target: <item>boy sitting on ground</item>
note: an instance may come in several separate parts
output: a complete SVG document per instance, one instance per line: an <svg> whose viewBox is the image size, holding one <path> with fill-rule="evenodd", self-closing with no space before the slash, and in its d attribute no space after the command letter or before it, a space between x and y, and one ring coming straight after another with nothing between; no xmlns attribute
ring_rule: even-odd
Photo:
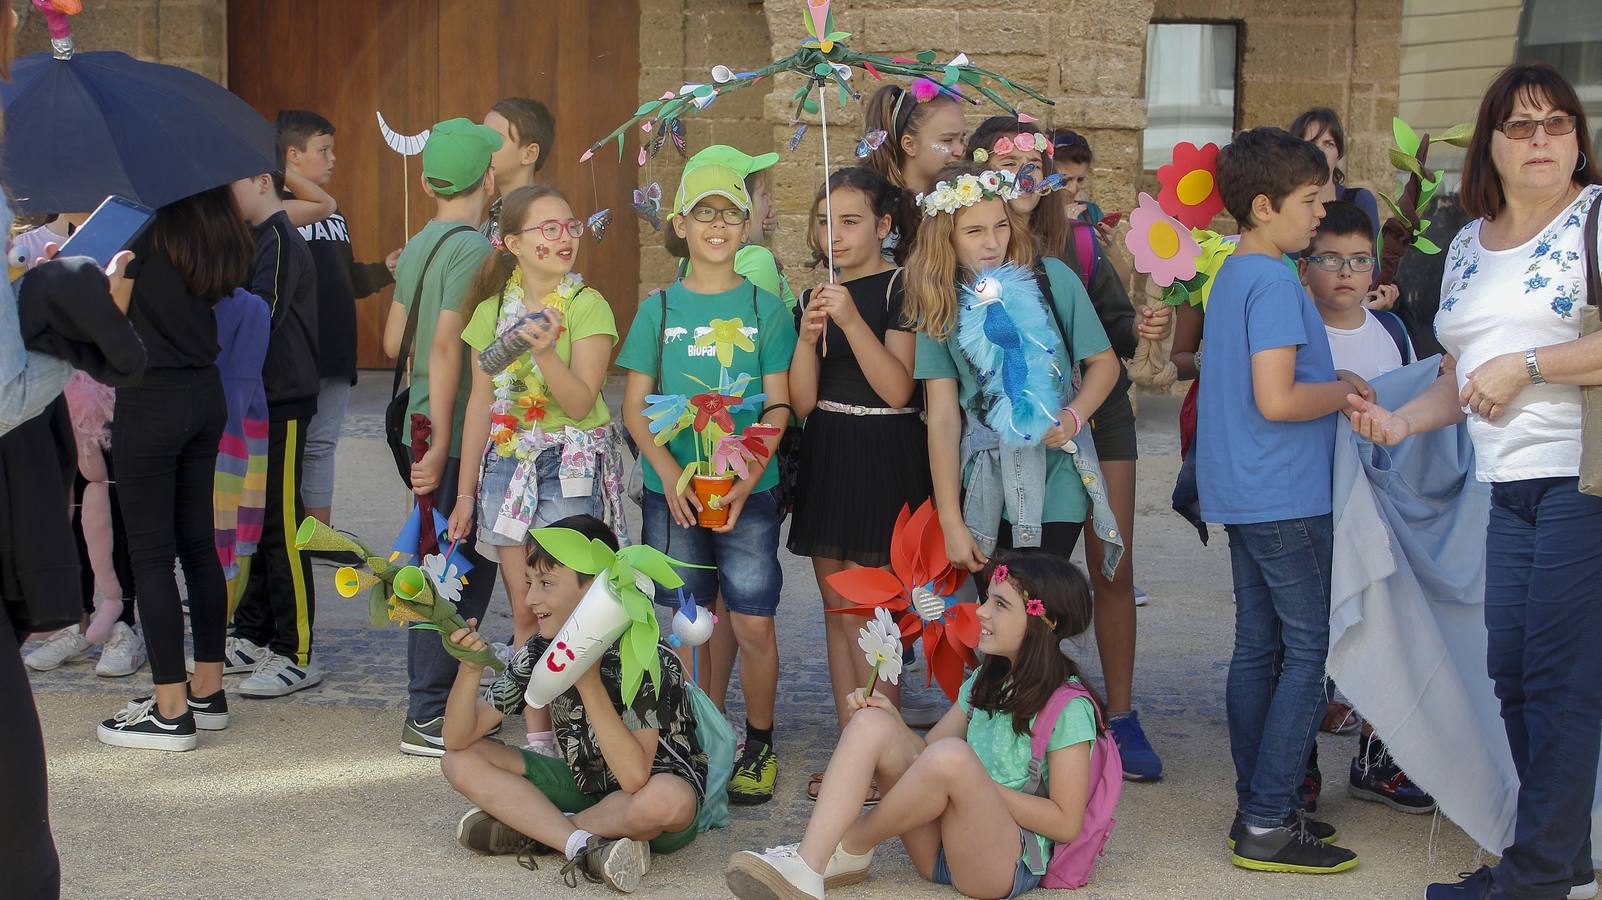
<svg viewBox="0 0 1602 900"><path fill-rule="evenodd" d="M630 705L622 702L622 663L616 645L548 706L560 757L548 757L479 737L497 730L504 716L521 714L534 666L589 588L592 578L563 565L537 542L542 531L569 530L618 550L618 541L604 522L582 514L530 532L528 550L530 585L525 601L539 619L539 632L515 654L503 676L480 698L480 666L462 661L445 709L443 773L454 788L476 804L458 823L458 841L481 855L536 851L540 845L561 850L569 861L562 871L571 886L581 876L624 892L633 891L649 867L651 852L671 853L689 844L697 835L697 816L705 791L708 758L696 740L696 727L677 654L664 643L657 646L661 667L658 692L646 681ZM472 651L487 646L472 622L449 637L453 643Z"/></svg>

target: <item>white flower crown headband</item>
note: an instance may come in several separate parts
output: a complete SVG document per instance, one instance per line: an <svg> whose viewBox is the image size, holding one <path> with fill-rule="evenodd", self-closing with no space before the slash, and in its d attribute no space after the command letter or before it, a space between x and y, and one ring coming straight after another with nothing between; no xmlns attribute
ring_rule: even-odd
<svg viewBox="0 0 1602 900"><path fill-rule="evenodd" d="M1006 170L987 170L977 175L969 174L960 175L953 181L941 181L930 192L917 194L916 201L927 218L942 213L951 214L960 208L967 207L986 200L999 199L1011 201L1022 195L1014 174Z"/></svg>

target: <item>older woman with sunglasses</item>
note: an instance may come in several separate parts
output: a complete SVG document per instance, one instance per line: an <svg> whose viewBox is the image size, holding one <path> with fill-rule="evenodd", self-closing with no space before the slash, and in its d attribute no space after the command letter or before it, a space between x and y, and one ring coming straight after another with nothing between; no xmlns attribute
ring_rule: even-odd
<svg viewBox="0 0 1602 900"><path fill-rule="evenodd" d="M1483 98L1464 170L1462 206L1475 217L1450 245L1436 330L1448 354L1436 385L1394 412L1354 399L1353 428L1376 443L1394 444L1413 434L1467 420L1480 480L1492 484L1484 586L1489 665L1519 781L1514 837L1496 867L1483 867L1459 883L1431 885L1427 898L1595 897L1591 829L1602 728L1602 498L1580 492L1581 386L1602 384L1602 335L1580 336L1580 307L1587 302L1587 272L1599 251L1595 227L1602 187L1581 104L1570 84L1546 64L1517 64L1503 71Z"/></svg>

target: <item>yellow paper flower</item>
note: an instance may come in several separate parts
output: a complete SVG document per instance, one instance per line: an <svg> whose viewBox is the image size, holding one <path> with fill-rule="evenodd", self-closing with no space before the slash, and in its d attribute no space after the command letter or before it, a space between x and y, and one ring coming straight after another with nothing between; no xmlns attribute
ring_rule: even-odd
<svg viewBox="0 0 1602 900"><path fill-rule="evenodd" d="M739 349L754 353L756 348L753 342L742 330L744 326L743 320L737 317L730 319L714 319L709 322L709 331L696 339L695 346L702 347L716 344L716 352L720 365L726 368L731 366L734 350Z"/></svg>

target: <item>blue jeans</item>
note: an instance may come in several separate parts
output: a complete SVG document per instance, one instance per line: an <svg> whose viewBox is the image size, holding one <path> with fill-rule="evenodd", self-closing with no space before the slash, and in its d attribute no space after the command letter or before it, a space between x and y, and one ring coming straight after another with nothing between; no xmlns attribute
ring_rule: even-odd
<svg viewBox="0 0 1602 900"><path fill-rule="evenodd" d="M642 542L682 562L717 567L713 569L684 568L676 570L684 580L684 591L702 606L711 607L721 595L729 612L771 618L776 614L783 578L777 556L780 526L776 488L749 495L732 532L718 533L702 527L681 528L672 518L663 494L646 489L642 506ZM657 587L656 603L676 607L678 591Z"/></svg>
<svg viewBox="0 0 1602 900"><path fill-rule="evenodd" d="M1237 806L1245 825L1274 828L1284 823L1292 809L1295 788L1300 784L1325 703L1324 681L1328 644L1333 532L1331 515L1262 523L1226 526L1230 547L1236 610L1235 644L1227 679L1226 703L1232 755L1236 771Z"/></svg>
<svg viewBox="0 0 1602 900"><path fill-rule="evenodd" d="M1032 874L1023 858L1017 861L1013 886L1006 900L1011 900L1036 888L1044 876ZM931 868L930 881L937 884L952 885L953 880L943 846L937 850L937 854ZM1035 840L1033 835L1020 829L1022 841L1027 842ZM1047 859L1049 865L1050 856L1048 852Z"/></svg>
<svg viewBox="0 0 1602 900"><path fill-rule="evenodd" d="M335 453L346 415L351 386L349 377L322 378L317 404L317 411L306 427L306 448L303 458L301 493L304 506L312 508L326 508L332 505L335 477Z"/></svg>
<svg viewBox="0 0 1602 900"><path fill-rule="evenodd" d="M1488 669L1494 684L1520 785L1514 840L1493 872L1496 896L1564 898L1571 886L1592 879L1591 822L1602 728L1602 499L1579 492L1577 478L1544 478L1494 484L1487 540L1485 614L1488 637Z"/></svg>
<svg viewBox="0 0 1602 900"><path fill-rule="evenodd" d="M571 516L587 514L597 518L604 518L605 511L598 477L590 495L578 497L563 496L560 474L562 451L560 445L545 448L534 460L535 476L538 481L539 502L531 524L532 528L546 527ZM480 546L498 547L525 546L526 539L515 539L493 530L519 460L491 452L486 454L482 467L479 488L477 540Z"/></svg>

